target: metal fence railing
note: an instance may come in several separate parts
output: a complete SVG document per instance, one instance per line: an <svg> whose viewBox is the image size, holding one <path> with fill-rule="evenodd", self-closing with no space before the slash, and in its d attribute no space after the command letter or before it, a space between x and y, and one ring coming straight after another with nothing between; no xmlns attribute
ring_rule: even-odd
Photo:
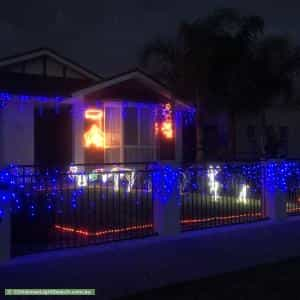
<svg viewBox="0 0 300 300"><path fill-rule="evenodd" d="M286 204L286 211L288 215L296 215L300 214L300 189L296 189L292 190L289 190Z"/></svg>
<svg viewBox="0 0 300 300"><path fill-rule="evenodd" d="M262 168L260 164L253 165L251 164L241 166L237 164L230 165L199 167L188 169L182 171L181 189L181 220L182 230L191 230L223 225L247 223L261 220L266 218L265 209L266 211L264 195L261 184Z"/></svg>
<svg viewBox="0 0 300 300"><path fill-rule="evenodd" d="M10 177L9 181L14 188L12 214L12 247L13 255L18 255L51 249L89 245L118 240L144 237L155 234L154 221L154 207L155 201L164 201L166 195L160 193L169 193L168 183L174 184L175 177L179 188L181 207L180 223L182 231L234 224L238 224L258 221L266 219L266 205L264 189L265 168L262 162L253 163L249 162L232 162L207 165L194 165L190 167L172 167L170 178L157 176L164 167L159 165L147 164L140 164L72 165L66 169L46 169L36 166L13 166L7 171ZM287 209L296 212L300 207L297 203L298 195L293 189L287 202ZM171 176L173 171L180 176Z"/></svg>
<svg viewBox="0 0 300 300"><path fill-rule="evenodd" d="M152 171L145 168L136 169L115 167L112 171L101 167L91 171L79 171L75 168L68 172L60 172L56 171L43 173L33 171L36 169L24 168L20 171L15 169L13 173L14 182L18 188L13 195L17 198L13 203L12 226L12 249L13 255L18 255L45 250L68 247L74 247L118 240L145 237L153 234L153 207L152 184Z"/></svg>

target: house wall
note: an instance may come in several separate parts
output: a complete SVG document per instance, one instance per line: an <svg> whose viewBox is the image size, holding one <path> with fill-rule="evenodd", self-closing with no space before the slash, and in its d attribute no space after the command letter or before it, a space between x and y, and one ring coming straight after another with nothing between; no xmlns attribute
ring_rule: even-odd
<svg viewBox="0 0 300 300"><path fill-rule="evenodd" d="M281 153L286 156L292 158L300 157L299 128L300 114L300 110L296 108L290 108L274 107L266 111L266 120L267 126L272 126L277 132L277 133L282 140L280 150ZM237 154L239 158L251 158L256 156L255 151L259 152L260 139L261 133L260 116L256 114L257 115L240 116L238 119L236 135L237 141ZM249 131L254 130L255 134L254 138L249 138ZM248 129L250 125L252 128Z"/></svg>
<svg viewBox="0 0 300 300"><path fill-rule="evenodd" d="M73 162L76 163L84 163L84 149L82 144L82 140L84 132L84 100L82 99L73 99L75 100L72 107L72 128L73 140L72 138L73 144Z"/></svg>
<svg viewBox="0 0 300 300"><path fill-rule="evenodd" d="M5 166L11 163L18 164L34 164L34 103L28 103L22 106L16 101L12 101L4 108L0 110L0 143L1 147L0 158L0 165Z"/></svg>

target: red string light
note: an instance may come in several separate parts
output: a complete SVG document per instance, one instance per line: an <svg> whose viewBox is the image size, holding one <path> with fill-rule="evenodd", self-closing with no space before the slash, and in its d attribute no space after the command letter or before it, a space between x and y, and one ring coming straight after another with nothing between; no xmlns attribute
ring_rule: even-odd
<svg viewBox="0 0 300 300"><path fill-rule="evenodd" d="M55 229L59 231L64 232L74 233L82 236L93 237L97 237L104 236L110 234L121 233L141 230L154 228L152 224L143 224L145 225L140 225L130 226L122 228L116 229L110 229L101 231L93 232L89 232L88 230L80 229L76 229L72 227L63 226L59 225L55 225ZM203 223L212 221L223 220L229 220L241 218L246 217L261 217L264 215L261 213L256 213L254 214L245 214L235 215L223 217L214 217L198 219L189 219L183 220L182 219L181 224L185 225L186 224Z"/></svg>
<svg viewBox="0 0 300 300"><path fill-rule="evenodd" d="M84 236L102 236L110 234L127 232L139 230L149 229L153 227L153 225L151 224L143 224L145 225L140 225L130 226L122 228L116 229L112 229L94 232L90 232L86 230L71 228L73 227L68 227L59 225L55 225L55 229L56 229L63 232L67 232L74 233Z"/></svg>
<svg viewBox="0 0 300 300"><path fill-rule="evenodd" d="M181 223L182 224L202 223L206 222L222 220L229 220L241 218L246 217L261 217L264 215L261 213L249 214L245 213L245 214L234 215L230 216L218 217L213 217L201 219L190 219L182 220Z"/></svg>
<svg viewBox="0 0 300 300"><path fill-rule="evenodd" d="M287 213L294 213L300 211L300 207L298 208L291 208L287 209Z"/></svg>

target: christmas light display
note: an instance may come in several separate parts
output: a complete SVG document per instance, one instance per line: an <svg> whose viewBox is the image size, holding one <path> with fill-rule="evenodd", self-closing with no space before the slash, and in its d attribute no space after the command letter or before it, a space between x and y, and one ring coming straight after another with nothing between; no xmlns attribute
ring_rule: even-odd
<svg viewBox="0 0 300 300"><path fill-rule="evenodd" d="M93 232L91 232L87 230L78 229L71 227L63 226L59 225L55 225L54 228L59 231L73 233L83 236L90 237L99 237L111 234L116 234L133 231L148 229L150 229L154 226L151 224L143 224L145 225L140 225L130 226L122 228L105 230Z"/></svg>
<svg viewBox="0 0 300 300"><path fill-rule="evenodd" d="M85 112L85 119L94 121L94 122L90 127L84 134L84 146L87 148L95 147L98 148L104 148L105 146L105 137L103 129L102 121L103 117L103 111L98 109L87 109Z"/></svg>
<svg viewBox="0 0 300 300"><path fill-rule="evenodd" d="M88 181L90 182L94 182L98 180L98 177L105 185L108 181L112 180L113 184L113 189L115 192L119 191L120 183L125 180L127 187L126 189L130 193L135 182L135 173L134 169L118 167L115 167L108 169L101 168L95 169L85 174L79 172L78 166L69 166L69 177L75 179L77 186L81 187L85 187L88 185Z"/></svg>
<svg viewBox="0 0 300 300"><path fill-rule="evenodd" d="M215 179L216 175L219 173L219 166L215 167L211 166L209 166L208 173L208 181L209 191L212 196L213 196L213 200L216 201L219 199L219 195L218 192L220 187L220 183Z"/></svg>
<svg viewBox="0 0 300 300"><path fill-rule="evenodd" d="M161 126L161 130L163 135L168 139L172 139L173 137L173 127L172 112L172 108L170 103L166 103L164 107L162 111L162 112L164 119Z"/></svg>
<svg viewBox="0 0 300 300"><path fill-rule="evenodd" d="M0 92L0 109L4 109L10 103L19 103L20 111L22 111L22 110L26 104L31 103L39 103L40 105L40 114L42 114L43 108L42 104L49 103L54 103L56 111L58 111L59 104L64 100L64 98L59 96L51 97L39 96L21 95L13 94L6 92Z"/></svg>
<svg viewBox="0 0 300 300"><path fill-rule="evenodd" d="M155 194L154 198L158 201L164 202L165 203L169 201L170 197L170 195L174 195L177 191L178 196L180 192L180 170L171 166L166 165L164 166L157 165L153 166L153 177L152 175L153 182L153 186L156 188L153 188Z"/></svg>
<svg viewBox="0 0 300 300"><path fill-rule="evenodd" d="M85 175L78 175L76 176L77 182L77 186L82 187L86 187L87 185L87 176Z"/></svg>
<svg viewBox="0 0 300 300"><path fill-rule="evenodd" d="M154 125L154 130L156 137L159 133L159 129L160 131L159 126L158 122L155 122Z"/></svg>
<svg viewBox="0 0 300 300"><path fill-rule="evenodd" d="M218 216L206 218L188 219L183 220L182 219L181 224L191 224L200 223L204 223L212 221L216 222L217 221L231 220L244 218L255 217L263 217L263 214L260 212L256 213L248 213L236 215L224 216Z"/></svg>
<svg viewBox="0 0 300 300"><path fill-rule="evenodd" d="M114 191L119 191L119 186L120 186L119 182L124 178L125 178L128 184L127 185L127 192L130 192L134 184L135 180L135 173L132 169L126 168L115 167L110 170L111 172L106 176L106 180L112 177L113 177L114 183Z"/></svg>
<svg viewBox="0 0 300 300"><path fill-rule="evenodd" d="M180 172L184 172L189 180L188 184L193 191L203 193L203 184L201 185L199 179L203 178L206 183L210 181L210 187L208 191L215 200L224 195L230 195L230 202L234 196L237 202L246 203L250 200L261 196L264 182L271 184L274 190L294 192L300 190L300 162L294 161L268 161L270 162L247 163L243 164L231 163L219 165L218 169L215 167L207 168L199 166L191 167L183 170L169 166L164 166L156 165L152 167L151 172L154 196L155 201L168 201L171 193L175 193L179 186L180 178ZM12 213L26 209L29 217L36 217L39 211L35 202L30 200L38 193L43 193L43 198L49 211L58 210L57 206L54 201L66 201L65 206L69 205L75 210L78 206L78 199L83 195L85 187L84 186L85 179L76 176L87 175L86 180L91 180L90 175L99 173L98 178L104 183L112 180L114 192L121 185L115 183L114 178L122 178L126 181L131 183L126 190L131 191L134 180L134 170L130 169L100 170L95 170L85 174L80 172L77 166L71 166L69 170L73 173L61 184L60 177L62 173L61 170L54 170L53 172L42 175L33 176L33 168L29 168L27 172L16 166L12 166L0 172L0 182L1 186L5 186L6 192L5 199L0 196L0 202L9 199L12 203L11 208ZM214 217L214 220L223 220L249 216L258 216L264 212L251 212L248 214L243 214L220 216ZM188 218L181 221L185 223L206 222L210 219L204 218ZM240 182L245 182L240 186L240 190L234 195L233 181ZM286 208L288 213L295 213L300 211L300 206ZM63 192L63 188L70 186L73 187L77 180L76 189L71 190L71 194ZM3 207L0 203L1 215L3 215ZM71 201L67 201L65 197L71 197ZM225 196L221 201L227 201ZM210 170L210 177L208 177L208 170ZM128 174L128 181L124 175ZM114 172L118 176L114 177ZM119 175L123 172L123 176ZM35 178L39 178L38 182ZM178 204L180 206L180 198Z"/></svg>
<svg viewBox="0 0 300 300"><path fill-rule="evenodd" d="M247 191L249 188L250 187L246 184L243 184L241 188L241 190L238 198L238 202L245 204L247 204L249 200L247 198Z"/></svg>
<svg viewBox="0 0 300 300"><path fill-rule="evenodd" d="M172 107L170 103L168 103L162 105L160 110L159 113L159 118L158 116L159 121L155 122L154 126L154 130L156 135L160 134L167 139L172 139L174 135L173 130L173 118L172 113L173 115Z"/></svg>

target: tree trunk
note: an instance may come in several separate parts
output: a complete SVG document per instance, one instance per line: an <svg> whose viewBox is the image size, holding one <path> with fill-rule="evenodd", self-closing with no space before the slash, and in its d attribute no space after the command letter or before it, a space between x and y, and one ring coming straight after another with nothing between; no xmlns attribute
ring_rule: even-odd
<svg viewBox="0 0 300 300"><path fill-rule="evenodd" d="M230 139L229 148L230 154L229 152L229 157L234 160L236 159L236 132L237 126L236 121L237 123L236 117L236 113L232 111L230 113L229 119L230 117Z"/></svg>
<svg viewBox="0 0 300 300"><path fill-rule="evenodd" d="M262 158L266 158L265 157L267 153L266 152L267 132L267 126L266 113L263 109L260 115L261 135L260 133L260 154Z"/></svg>

